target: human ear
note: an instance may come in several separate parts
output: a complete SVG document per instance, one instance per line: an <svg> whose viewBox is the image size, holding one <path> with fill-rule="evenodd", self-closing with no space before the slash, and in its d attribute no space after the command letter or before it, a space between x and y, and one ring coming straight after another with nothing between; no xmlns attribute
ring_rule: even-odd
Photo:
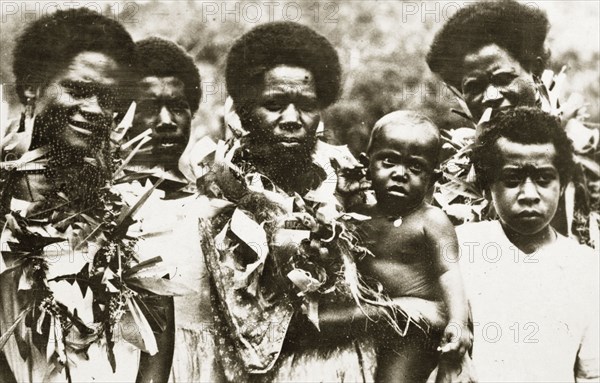
<svg viewBox="0 0 600 383"><path fill-rule="evenodd" d="M534 75L540 77L545 69L545 65L544 60L539 55L535 60L533 67L531 68Z"/></svg>

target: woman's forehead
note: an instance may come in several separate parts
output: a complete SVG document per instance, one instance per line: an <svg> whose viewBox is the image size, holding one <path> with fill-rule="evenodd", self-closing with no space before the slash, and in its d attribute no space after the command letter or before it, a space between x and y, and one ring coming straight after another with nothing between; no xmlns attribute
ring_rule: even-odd
<svg viewBox="0 0 600 383"><path fill-rule="evenodd" d="M492 71L504 66L508 66L521 68L520 63L511 56L508 51L495 44L488 44L477 49L465 55L463 62L464 73L465 75L472 71Z"/></svg>

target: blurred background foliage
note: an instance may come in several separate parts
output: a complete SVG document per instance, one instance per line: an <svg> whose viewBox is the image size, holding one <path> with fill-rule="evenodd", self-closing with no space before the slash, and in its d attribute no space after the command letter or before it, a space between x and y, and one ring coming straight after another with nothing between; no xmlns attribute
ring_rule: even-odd
<svg viewBox="0 0 600 383"><path fill-rule="evenodd" d="M344 86L340 101L325 112L324 119L330 141L347 144L355 154L365 149L371 127L378 118L391 111L399 109L415 109L429 116L444 129L460 127L465 121L450 112L450 108L457 108L454 98L441 82L432 75L425 62L425 56L435 33L450 15L469 1L343 1L339 0L313 1L87 1L77 2L13 2L18 8L16 12L4 2L0 34L0 81L5 84L4 100L8 103L10 117L16 117L21 110L14 92L11 62L15 38L28 20L59 7L86 6L120 20L137 40L154 34L171 39L184 46L195 59L202 75L203 96L200 108L194 120L195 139L207 134L217 137L223 133L222 120L223 106L226 96L223 74L227 52L234 39L259 23L276 20L291 19L311 26L330 39L339 52L344 72ZM564 65L568 65L568 80L564 90L565 95L575 92L582 94L588 103L589 121L600 121L600 108L599 1L526 1L529 5L546 10L552 26L548 43L552 51L551 69L558 71Z"/></svg>

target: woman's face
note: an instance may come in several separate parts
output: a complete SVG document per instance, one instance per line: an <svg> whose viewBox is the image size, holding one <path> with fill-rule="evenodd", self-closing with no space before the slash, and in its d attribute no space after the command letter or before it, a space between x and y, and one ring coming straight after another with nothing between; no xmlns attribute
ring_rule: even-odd
<svg viewBox="0 0 600 383"><path fill-rule="evenodd" d="M121 77L121 68L115 60L103 53L86 51L78 54L44 86L37 89L36 96L36 125L41 129L46 141L54 142L66 147L88 153L98 149L107 141L112 124L113 113L115 113L118 88Z"/></svg>
<svg viewBox="0 0 600 383"><path fill-rule="evenodd" d="M528 71L504 49L494 44L490 44L466 55L463 62L463 73L461 84L463 96L475 120L479 121L484 111L490 107L495 111L505 108L520 106L535 106L537 99L537 91L532 73Z"/></svg>

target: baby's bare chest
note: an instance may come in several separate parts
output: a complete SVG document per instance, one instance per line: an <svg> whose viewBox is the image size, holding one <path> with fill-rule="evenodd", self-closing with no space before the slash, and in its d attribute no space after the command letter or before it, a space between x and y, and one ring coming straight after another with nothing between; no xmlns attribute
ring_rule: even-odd
<svg viewBox="0 0 600 383"><path fill-rule="evenodd" d="M412 264L426 262L427 264L431 260L430 247L427 243L423 228L414 222L403 222L399 224L388 218L375 218L362 226L363 234L363 238L367 247L374 255L373 261L389 261L406 264Z"/></svg>

